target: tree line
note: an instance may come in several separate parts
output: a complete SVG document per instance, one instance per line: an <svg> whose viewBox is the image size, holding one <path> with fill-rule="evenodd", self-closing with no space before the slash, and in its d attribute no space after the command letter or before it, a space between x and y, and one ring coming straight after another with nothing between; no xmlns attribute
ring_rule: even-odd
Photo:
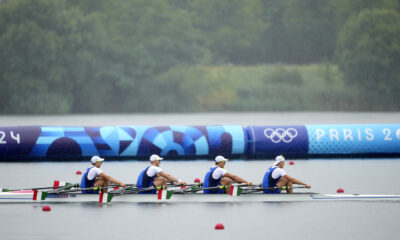
<svg viewBox="0 0 400 240"><path fill-rule="evenodd" d="M57 0L1 0L0 5L0 114L51 114L117 112L154 112L158 111L191 112L199 111L250 110L258 111L281 110L399 110L400 69L400 3L396 0L200 0ZM305 78L311 77L300 66L319 64L318 69L312 74L322 76L315 84L307 85ZM296 98L280 99L275 93L282 88L290 88ZM258 76L251 68L255 66L264 66L265 70L265 76ZM212 74L228 72L236 74L234 80ZM222 71L210 70L210 67L225 69Z"/></svg>

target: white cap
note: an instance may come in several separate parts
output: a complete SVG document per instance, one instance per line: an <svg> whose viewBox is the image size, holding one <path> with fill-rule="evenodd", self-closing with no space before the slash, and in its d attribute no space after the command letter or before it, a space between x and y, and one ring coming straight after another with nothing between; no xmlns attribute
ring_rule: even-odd
<svg viewBox="0 0 400 240"><path fill-rule="evenodd" d="M224 161L228 161L228 159L224 158L224 157L220 155L215 158L215 162L218 162L216 163Z"/></svg>
<svg viewBox="0 0 400 240"><path fill-rule="evenodd" d="M156 160L160 160L159 161L164 159L155 154L154 154L150 156L150 161L152 162Z"/></svg>
<svg viewBox="0 0 400 240"><path fill-rule="evenodd" d="M276 157L275 160L274 166L275 166L279 163L285 161L285 157L284 159L283 155L280 155Z"/></svg>
<svg viewBox="0 0 400 240"><path fill-rule="evenodd" d="M104 161L104 159L99 157L100 156L93 156L90 161L91 161L92 164L95 164L96 162L100 162Z"/></svg>

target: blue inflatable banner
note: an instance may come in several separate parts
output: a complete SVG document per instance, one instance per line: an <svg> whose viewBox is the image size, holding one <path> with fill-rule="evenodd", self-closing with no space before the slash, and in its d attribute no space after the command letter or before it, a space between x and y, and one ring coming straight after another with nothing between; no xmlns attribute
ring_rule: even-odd
<svg viewBox="0 0 400 240"><path fill-rule="evenodd" d="M274 157L282 154L286 156L303 156L301 157L307 156L308 152L308 137L306 128L303 126L250 126L245 129L249 137L248 144L248 155L250 158L261 157Z"/></svg>
<svg viewBox="0 0 400 240"><path fill-rule="evenodd" d="M34 147L41 132L41 127L9 127L1 128L0 126L0 159L7 160L11 158L18 158L21 160L28 160L31 151L33 147Z"/></svg>
<svg viewBox="0 0 400 240"><path fill-rule="evenodd" d="M171 158L194 157L206 157L220 155L228 157L245 155L247 147L246 142L247 137L241 126L222 125L220 126L168 126L164 127L146 126L114 126L92 127L55 127L51 126L45 127L0 128L0 159L9 160L17 159L21 160L38 159L66 159L75 160L96 155L118 158L147 158L152 154L158 154L162 156Z"/></svg>
<svg viewBox="0 0 400 240"><path fill-rule="evenodd" d="M400 153L400 124L371 124L367 125L306 125L309 138L309 155L330 154L338 154L343 155L362 154L366 156L373 154L385 153L386 154Z"/></svg>
<svg viewBox="0 0 400 240"><path fill-rule="evenodd" d="M5 161L25 160L29 161L37 159L42 160L79 160L97 155L114 159L147 159L152 154L157 154L170 159L193 158L207 158L212 159L217 155L223 155L229 158L235 157L256 158L271 158L281 154L285 156L301 158L306 157L362 156L400 156L400 124L370 124L368 125L316 125L294 126L250 126L246 128L235 125L201 126L117 126L83 127L32 126L20 127L0 127L0 160Z"/></svg>

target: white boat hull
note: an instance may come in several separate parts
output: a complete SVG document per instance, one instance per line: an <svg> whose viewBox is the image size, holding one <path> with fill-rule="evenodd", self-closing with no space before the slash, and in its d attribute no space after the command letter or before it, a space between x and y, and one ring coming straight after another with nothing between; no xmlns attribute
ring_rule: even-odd
<svg viewBox="0 0 400 240"><path fill-rule="evenodd" d="M400 201L400 195L369 195L347 194L331 194L309 193L279 194L262 194L258 193L250 194L243 194L236 197L225 194L212 194L191 193L187 194L175 194L168 200L158 200L156 194L130 194L115 196L112 199L111 203L155 203L166 202L170 203L179 202L248 202L298 202L321 201ZM0 203L74 203L100 203L98 202L107 203L107 194L104 194L103 198L101 199L99 194L63 193L65 194L49 194L45 200L40 200L40 191L37 196L37 200L33 200L33 192L26 192L22 193L14 192L5 192L0 194Z"/></svg>

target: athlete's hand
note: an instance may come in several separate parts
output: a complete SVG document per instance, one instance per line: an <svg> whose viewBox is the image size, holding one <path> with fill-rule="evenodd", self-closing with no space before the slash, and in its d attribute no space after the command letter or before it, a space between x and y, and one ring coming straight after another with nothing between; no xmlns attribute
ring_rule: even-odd
<svg viewBox="0 0 400 240"><path fill-rule="evenodd" d="M119 184L120 186L125 188L126 186L126 184L122 183L121 181Z"/></svg>
<svg viewBox="0 0 400 240"><path fill-rule="evenodd" d="M187 185L187 182L181 181L180 182L176 181L175 183L174 181L174 185Z"/></svg>
<svg viewBox="0 0 400 240"><path fill-rule="evenodd" d="M252 186L253 185L252 182L247 182L245 183L249 186Z"/></svg>
<svg viewBox="0 0 400 240"><path fill-rule="evenodd" d="M311 185L307 184L305 184L306 188L310 189L311 187Z"/></svg>

